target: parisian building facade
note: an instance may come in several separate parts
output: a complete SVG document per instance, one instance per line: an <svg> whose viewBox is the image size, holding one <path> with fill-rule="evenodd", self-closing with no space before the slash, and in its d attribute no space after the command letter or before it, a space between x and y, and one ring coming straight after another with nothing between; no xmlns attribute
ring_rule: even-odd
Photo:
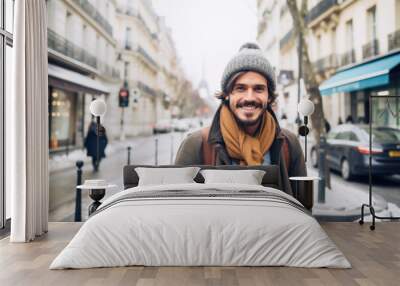
<svg viewBox="0 0 400 286"><path fill-rule="evenodd" d="M103 98L107 105L107 111L101 123L106 127L109 140L117 140L138 135L151 134L156 121L171 119L171 104L176 96L180 84L185 80L183 72L178 62L175 48L170 29L166 25L164 19L156 14L150 0L47 0L48 16L49 91L49 143L51 155L82 147L88 126L93 119L88 108L93 98ZM129 90L129 106L119 107L119 93L122 88Z"/></svg>
<svg viewBox="0 0 400 286"><path fill-rule="evenodd" d="M346 70L355 69L363 66L368 68L390 57L395 61L400 47L400 0L308 0L308 12L305 20L308 28L307 41L310 59L317 74L317 81L321 84L339 72ZM286 4L286 0L258 0L258 34L257 39L265 53L275 67L278 76L279 110L287 115L289 122L294 123L297 115L299 63L298 58L298 41L294 31L292 17ZM369 123L369 95L379 94L400 95L400 84L391 73L389 82L378 85L372 82L367 84L365 89L361 86L366 83L354 82L360 86L349 87L347 91L323 94L324 113L329 123L334 126L352 116L353 122L362 123ZM373 116L374 123L400 127L399 122L394 116L379 117ZM381 114L386 106L384 100L372 104L373 114ZM392 99L394 112L399 113L399 103Z"/></svg>

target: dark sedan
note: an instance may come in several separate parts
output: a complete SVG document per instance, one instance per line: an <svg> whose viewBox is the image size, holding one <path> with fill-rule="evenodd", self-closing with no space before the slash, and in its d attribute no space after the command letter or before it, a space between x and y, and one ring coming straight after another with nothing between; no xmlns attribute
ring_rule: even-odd
<svg viewBox="0 0 400 286"><path fill-rule="evenodd" d="M369 125L342 124L332 129L327 136L327 159L330 169L340 171L344 179L349 180L356 175L368 175L369 157ZM372 159L372 173L375 175L389 175L400 174L400 130L395 128L385 127L373 126L372 131L372 147L371 151ZM318 164L318 155L316 145L311 148L311 162L315 168Z"/></svg>

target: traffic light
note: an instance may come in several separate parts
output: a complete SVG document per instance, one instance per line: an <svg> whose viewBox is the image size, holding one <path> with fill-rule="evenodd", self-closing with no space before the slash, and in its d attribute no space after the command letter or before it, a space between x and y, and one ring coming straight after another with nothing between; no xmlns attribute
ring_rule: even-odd
<svg viewBox="0 0 400 286"><path fill-rule="evenodd" d="M129 105L129 90L124 88L121 88L119 92L119 107L128 107Z"/></svg>

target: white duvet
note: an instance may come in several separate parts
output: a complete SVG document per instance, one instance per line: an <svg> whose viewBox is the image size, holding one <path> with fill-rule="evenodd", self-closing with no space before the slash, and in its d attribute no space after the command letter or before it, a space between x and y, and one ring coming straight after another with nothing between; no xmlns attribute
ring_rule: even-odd
<svg viewBox="0 0 400 286"><path fill-rule="evenodd" d="M137 187L126 190L111 197L102 204L98 213L92 216L81 228L72 240L51 264L49 269L105 267L136 265L157 266L279 266L351 268L350 264L313 217L290 203L284 203L285 200L299 204L295 199L278 190L260 186L232 184L194 184L189 184ZM267 199L250 197L203 197L177 196L169 198L145 198L122 200L140 192L157 191L163 192L173 190L206 192L210 191L262 191L269 195L283 199Z"/></svg>

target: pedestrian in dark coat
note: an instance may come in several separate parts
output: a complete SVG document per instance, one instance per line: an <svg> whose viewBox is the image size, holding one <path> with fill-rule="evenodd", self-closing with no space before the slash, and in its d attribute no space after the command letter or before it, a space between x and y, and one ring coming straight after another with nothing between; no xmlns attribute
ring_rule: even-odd
<svg viewBox="0 0 400 286"><path fill-rule="evenodd" d="M101 125L100 124L99 141L99 161L97 162L97 130L97 125L95 122L91 122L89 126L87 135L85 139L84 145L87 150L87 156L93 157L92 158L92 163L94 171L96 172L98 171L98 167L102 158L105 158L105 149L108 143L108 139L107 137L105 128Z"/></svg>

